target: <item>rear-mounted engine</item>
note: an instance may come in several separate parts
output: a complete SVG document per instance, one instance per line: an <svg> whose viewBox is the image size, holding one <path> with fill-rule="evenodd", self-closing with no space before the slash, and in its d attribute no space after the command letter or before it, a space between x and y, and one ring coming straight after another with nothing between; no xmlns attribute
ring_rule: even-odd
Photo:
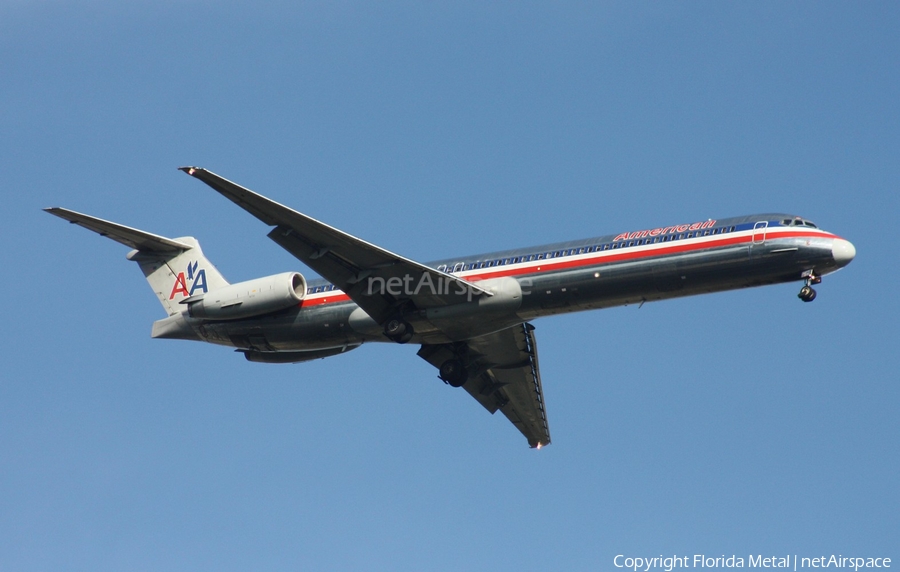
<svg viewBox="0 0 900 572"><path fill-rule="evenodd" d="M307 285L303 276L296 272L289 272L230 285L201 295L185 299L182 303L188 305L188 312L191 317L216 320L232 320L253 317L275 312L297 305L306 295Z"/></svg>

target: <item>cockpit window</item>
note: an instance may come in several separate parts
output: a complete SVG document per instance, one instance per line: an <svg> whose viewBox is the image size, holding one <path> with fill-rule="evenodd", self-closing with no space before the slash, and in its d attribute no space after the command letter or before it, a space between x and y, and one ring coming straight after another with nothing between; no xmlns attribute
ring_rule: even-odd
<svg viewBox="0 0 900 572"><path fill-rule="evenodd" d="M817 228L817 226L813 223L810 221L804 220L803 223L806 226L813 228Z"/></svg>

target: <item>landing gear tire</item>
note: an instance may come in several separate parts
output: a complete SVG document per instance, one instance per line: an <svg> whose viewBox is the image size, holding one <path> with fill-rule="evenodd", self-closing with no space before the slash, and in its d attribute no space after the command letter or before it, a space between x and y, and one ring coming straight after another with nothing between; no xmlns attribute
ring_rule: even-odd
<svg viewBox="0 0 900 572"><path fill-rule="evenodd" d="M805 302L809 302L813 301L816 297L817 293L813 288L808 285L802 287L800 292L798 296L801 300Z"/></svg>
<svg viewBox="0 0 900 572"><path fill-rule="evenodd" d="M439 377L448 384L453 387L461 387L466 381L468 377L468 373L463 363L459 359L447 359L439 368Z"/></svg>
<svg viewBox="0 0 900 572"><path fill-rule="evenodd" d="M413 333L413 327L407 322L400 318L392 318L387 321L384 326L384 335L395 342L403 344L411 340Z"/></svg>

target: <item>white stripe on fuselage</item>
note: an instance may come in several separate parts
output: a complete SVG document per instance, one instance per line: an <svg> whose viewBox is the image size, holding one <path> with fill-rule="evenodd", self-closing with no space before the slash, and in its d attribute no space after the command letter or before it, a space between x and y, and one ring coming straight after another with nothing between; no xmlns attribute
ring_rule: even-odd
<svg viewBox="0 0 900 572"><path fill-rule="evenodd" d="M621 246L617 248L516 263L495 266L488 268L480 268L447 273L474 281L480 280L482 276L499 277L512 274L525 275L542 271L542 267L582 261L590 261L599 265L604 263L604 259L621 256L623 253L638 254L656 253L664 256L668 252L681 251L688 247L692 250L699 250L703 244L725 240L739 244L752 242L754 236L765 234L765 242L783 237L771 235L788 235L792 238L802 237L834 239L838 236L821 230L804 227L764 227L756 229L751 229L633 246ZM342 290L336 289L326 292L307 294L304 300L326 302L327 298L342 297L343 301L349 299ZM543 248L550 248L552 245L530 249L539 251ZM626 244L630 240L624 239L617 244ZM465 261L467 265L481 261ZM615 244L608 241L600 244Z"/></svg>

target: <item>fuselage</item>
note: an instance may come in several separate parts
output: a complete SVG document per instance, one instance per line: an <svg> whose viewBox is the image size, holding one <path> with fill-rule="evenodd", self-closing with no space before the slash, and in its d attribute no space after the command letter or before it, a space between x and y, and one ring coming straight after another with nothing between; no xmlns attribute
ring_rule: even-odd
<svg viewBox="0 0 900 572"><path fill-rule="evenodd" d="M487 332L548 315L656 301L671 298L801 280L834 272L851 261L856 251L850 243L802 218L785 214L763 214L629 231L595 238L434 261L427 265L477 284L502 283L521 289L521 296L494 312L481 312L477 303L454 310L444 319L439 311L418 312L412 307L405 316L416 332L413 342L434 343L456 341L439 322L469 324L466 336L481 327ZM219 321L185 318L198 339L252 351L330 350L334 353L368 342L388 342L381 328L344 293L323 280L311 280L304 298L297 307L259 318Z"/></svg>

